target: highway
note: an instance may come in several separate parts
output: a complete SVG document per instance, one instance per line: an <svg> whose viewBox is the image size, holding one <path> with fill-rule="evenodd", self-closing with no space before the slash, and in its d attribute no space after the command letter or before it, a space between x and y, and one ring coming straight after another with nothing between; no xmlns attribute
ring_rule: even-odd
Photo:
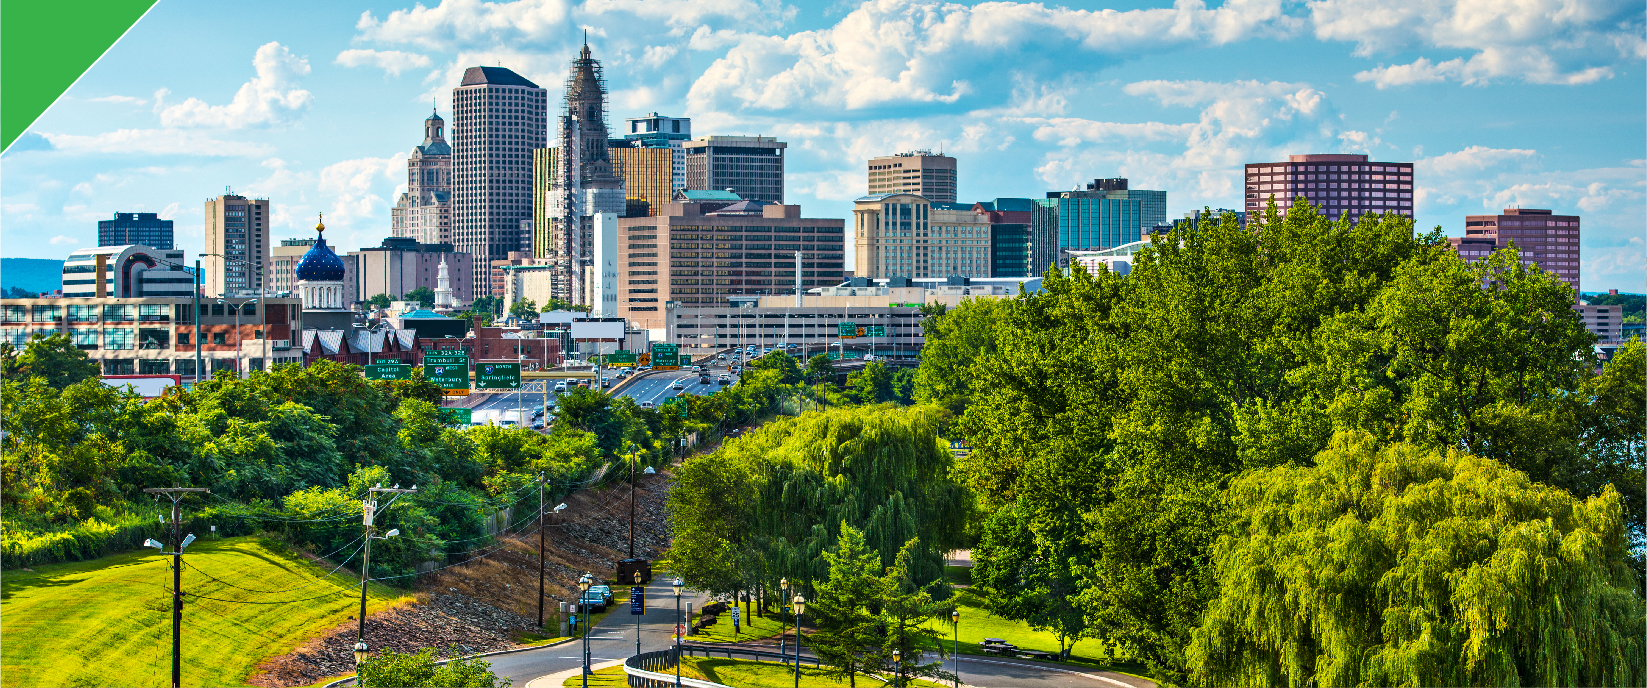
<svg viewBox="0 0 1647 688"><path fill-rule="evenodd" d="M650 402L655 406L675 396L683 394L708 394L723 387L718 382L720 375L730 373L724 362L719 362L708 369L711 381L708 385L699 383L699 374L688 368L676 371L655 371L624 386L615 396L633 398L637 403ZM542 393L492 393L472 392L485 398L472 407L478 417L482 411L515 411L519 406L529 414L544 402ZM608 368L607 375L615 380L617 369ZM673 384L681 381L683 389L678 391L673 389ZM738 376L732 375L732 383L736 382ZM555 381L550 379L551 390Z"/></svg>

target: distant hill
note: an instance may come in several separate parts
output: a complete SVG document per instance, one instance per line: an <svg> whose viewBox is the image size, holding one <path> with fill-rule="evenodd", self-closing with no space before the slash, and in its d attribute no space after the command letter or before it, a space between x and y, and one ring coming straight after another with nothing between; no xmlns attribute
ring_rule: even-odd
<svg viewBox="0 0 1647 688"><path fill-rule="evenodd" d="M15 287L34 292L50 292L62 288L62 271L64 260L18 258L0 258L0 291Z"/></svg>

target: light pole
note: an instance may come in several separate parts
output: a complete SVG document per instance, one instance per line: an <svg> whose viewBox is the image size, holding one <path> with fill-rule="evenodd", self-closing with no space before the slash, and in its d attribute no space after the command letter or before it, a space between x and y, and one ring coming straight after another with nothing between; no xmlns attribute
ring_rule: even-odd
<svg viewBox="0 0 1647 688"><path fill-rule="evenodd" d="M683 633L680 603L684 581L678 577L672 583L675 598L677 617L677 623L675 629L675 648L676 680L675 684L677 688L681 686L680 670L681 656L681 642Z"/></svg>
<svg viewBox="0 0 1647 688"><path fill-rule="evenodd" d="M210 493L207 488L181 488L175 482L173 488L146 488L144 492L157 496L163 494L172 501L171 539L176 544L175 551L170 553L173 557L172 643L171 684L172 688L179 688L181 684L181 632L182 612L181 577L182 553L185 548L196 539L192 533L181 539L181 521L180 500L189 493ZM144 544L164 552L163 545L152 539L147 539Z"/></svg>
<svg viewBox="0 0 1647 688"><path fill-rule="evenodd" d="M902 687L901 673L902 669L901 664L901 650L895 647L892 651L894 667L894 687Z"/></svg>
<svg viewBox="0 0 1647 688"><path fill-rule="evenodd" d="M590 672L590 655L588 647L588 633L590 622L587 606L587 593L592 583L592 577L586 573L579 579L578 584L580 591L579 607L584 613L584 622L582 630L582 661L581 682L582 688L588 688L588 676Z"/></svg>
<svg viewBox="0 0 1647 688"><path fill-rule="evenodd" d="M953 633L952 640L952 652L954 671L954 688L960 688L958 661L958 620L960 615L957 607L956 609L952 610L951 615Z"/></svg>
<svg viewBox="0 0 1647 688"><path fill-rule="evenodd" d="M539 500L540 506L539 531L539 563L538 626L540 631L544 629L544 607L545 551L544 502L543 503L545 474L539 473ZM553 513L558 514L568 507L563 503L554 508Z"/></svg>
<svg viewBox="0 0 1647 688"><path fill-rule="evenodd" d="M242 345L241 334L239 329L240 323L240 314L242 309L248 304L257 304L258 298L252 298L241 302L238 306L231 303L226 299L218 298L218 304L228 304L234 310L235 324L235 339L237 370L237 377L243 377L244 372L242 362Z"/></svg>
<svg viewBox="0 0 1647 688"><path fill-rule="evenodd" d="M785 637L787 618L787 608L780 603L780 657L787 658L786 650ZM785 576L780 581L779 585L782 592L779 601L788 598L789 582Z"/></svg>
<svg viewBox="0 0 1647 688"><path fill-rule="evenodd" d="M799 688L800 672L800 627L806 604L805 598L797 593L792 602L797 621L796 631L797 637L795 657L794 688Z"/></svg>

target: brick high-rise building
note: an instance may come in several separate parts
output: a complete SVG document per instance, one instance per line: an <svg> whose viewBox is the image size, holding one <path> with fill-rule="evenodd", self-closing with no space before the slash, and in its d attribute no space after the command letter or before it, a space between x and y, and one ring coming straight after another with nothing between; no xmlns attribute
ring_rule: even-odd
<svg viewBox="0 0 1647 688"><path fill-rule="evenodd" d="M163 250L170 250L174 248L174 236L173 221L159 219L156 213L117 213L113 213L113 219L98 221L98 246L144 245Z"/></svg>
<svg viewBox="0 0 1647 688"><path fill-rule="evenodd" d="M204 274L204 293L209 296L233 295L242 291L261 292L268 288L268 271L271 261L271 248L269 233L269 200L226 194L204 202L205 247L202 267Z"/></svg>
<svg viewBox="0 0 1647 688"><path fill-rule="evenodd" d="M532 220L532 153L546 143L547 91L509 69L498 67L468 67L460 85L453 89L452 190L451 242L458 252L471 255L471 285L475 296L491 295L490 268L492 260L505 259L520 247L522 222Z"/></svg>
<svg viewBox="0 0 1647 688"><path fill-rule="evenodd" d="M1513 241L1520 250L1521 259L1555 274L1578 294L1580 290L1580 217L1576 215L1554 215L1550 209L1506 209L1499 215L1470 215L1465 217L1465 236L1449 238L1449 242L1463 259L1473 262L1484 259L1494 251L1507 247Z"/></svg>
<svg viewBox="0 0 1647 688"><path fill-rule="evenodd" d="M1245 210L1249 219L1260 217L1270 198L1274 198L1280 211L1285 212L1299 196L1303 196L1328 218L1357 217L1371 213L1387 212L1411 216L1413 212L1413 163L1369 161L1366 155L1342 154L1290 155L1288 162L1250 163L1245 166Z"/></svg>
<svg viewBox="0 0 1647 688"><path fill-rule="evenodd" d="M710 136L684 143L686 163L686 189L720 191L729 189L743 199L769 203L783 204L785 173L784 155L787 144L772 137L756 136Z"/></svg>
<svg viewBox="0 0 1647 688"><path fill-rule="evenodd" d="M407 163L407 177L408 187L391 210L391 236L411 239L424 244L451 243L452 150L444 137L444 120L435 113L425 120L425 138L422 144L415 147Z"/></svg>
<svg viewBox="0 0 1647 688"><path fill-rule="evenodd" d="M867 194L871 196L902 193L919 195L933 203L955 203L957 199L957 162L955 158L943 155L934 155L929 149L902 153L870 159L867 164Z"/></svg>

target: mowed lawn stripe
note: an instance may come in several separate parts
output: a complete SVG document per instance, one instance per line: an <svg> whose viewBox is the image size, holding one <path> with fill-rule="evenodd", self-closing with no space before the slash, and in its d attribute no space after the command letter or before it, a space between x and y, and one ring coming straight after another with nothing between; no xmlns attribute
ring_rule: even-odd
<svg viewBox="0 0 1647 688"><path fill-rule="evenodd" d="M43 686L165 686L170 679L170 601L172 576L169 556L146 550L87 561L38 567L34 572L7 571L0 587L0 642L5 648L0 683L4 688ZM259 662L288 652L301 643L348 620L359 608L358 579L343 570L334 576L269 542L248 537L197 541L186 551L183 575L184 604L182 668L184 684L202 686L244 686ZM407 593L376 584L369 586L368 611L372 613L412 599Z"/></svg>

